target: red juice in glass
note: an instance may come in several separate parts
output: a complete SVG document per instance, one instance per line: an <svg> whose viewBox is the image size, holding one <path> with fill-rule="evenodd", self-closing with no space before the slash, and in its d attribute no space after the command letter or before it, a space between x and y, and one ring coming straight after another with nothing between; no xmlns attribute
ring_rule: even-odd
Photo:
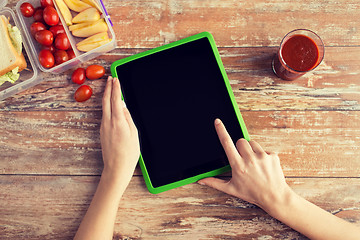
<svg viewBox="0 0 360 240"><path fill-rule="evenodd" d="M279 77L285 80L294 80L317 67L321 62L324 56L324 46L322 41L318 35L313 32L309 30L302 29L298 29L291 32L286 35L282 41L278 53L274 57L272 64L273 72Z"/></svg>

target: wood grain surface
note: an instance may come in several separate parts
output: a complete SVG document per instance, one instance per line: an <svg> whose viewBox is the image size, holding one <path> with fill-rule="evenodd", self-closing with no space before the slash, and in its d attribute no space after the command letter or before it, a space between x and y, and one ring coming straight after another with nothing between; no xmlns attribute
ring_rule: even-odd
<svg viewBox="0 0 360 240"><path fill-rule="evenodd" d="M360 113L356 111L244 111L242 114L252 139L258 141L266 150L279 152L285 176L324 177L360 177L360 162L358 158L360 151L359 139L360 135ZM8 123L0 126L0 168L3 174L61 174L80 175L101 174L102 166L101 149L99 137L99 130L101 118L101 111L87 111L83 112L73 111L27 111L23 112L7 112L0 113L0 121ZM139 170L135 174L141 174Z"/></svg>
<svg viewBox="0 0 360 240"><path fill-rule="evenodd" d="M253 238L258 239L305 239L304 237L272 218L256 206L204 186L192 184L157 195L153 195L148 193L141 177L134 177L124 195L119 208L117 220L115 227L115 239L245 239ZM0 199L3 203L0 212L0 238L19 239L71 239L75 233L79 224L89 205L99 179L97 176L0 176L0 183L5 193L0 194ZM340 216L360 226L359 208L360 200L360 184L358 180L343 178L289 178L288 183L297 193L328 211Z"/></svg>
<svg viewBox="0 0 360 240"><path fill-rule="evenodd" d="M325 59L316 70L307 74L301 78L290 82L279 79L271 71L271 60L277 48L218 48L237 102L241 111L250 110L360 110L360 47L332 47L326 48ZM101 110L101 103L102 93L105 86L105 78L86 82L94 89L94 94L90 100L81 104L74 103L73 94L77 86L71 83L71 70L62 75L49 75L46 79L47 81L24 92L0 102L0 111L44 111L51 110L70 111L77 110L86 111ZM91 62L80 65L85 67L94 63L108 66L108 72L112 62L149 49L124 49L118 48L109 53L104 54ZM207 79L203 79L204 85Z"/></svg>
<svg viewBox="0 0 360 240"><path fill-rule="evenodd" d="M109 75L111 62L205 31L213 34L237 102L246 124L251 138L259 142L266 150L279 152L283 169L288 183L300 195L335 215L360 226L360 114L360 0L320 0L316 1L264 0L221 0L104 0L105 4L113 22L117 43L116 49L81 65L85 67L95 63L105 66ZM101 115L101 100L106 78L86 82L95 90L92 98L83 104L73 101L73 94L77 86L70 81L71 70L59 75L43 74L45 82L0 102L0 205L0 239L72 239L95 191L103 167L99 134ZM307 239L302 235L280 223L255 206L198 184L192 184L157 195L150 194L146 189L140 169L138 167L120 205L116 222L114 239ZM325 43L325 58L318 68L295 81L284 81L276 77L271 71L271 61L284 35L295 28L308 28L319 34ZM7 7L14 9L17 1L9 0ZM230 172L221 176L229 180Z"/></svg>

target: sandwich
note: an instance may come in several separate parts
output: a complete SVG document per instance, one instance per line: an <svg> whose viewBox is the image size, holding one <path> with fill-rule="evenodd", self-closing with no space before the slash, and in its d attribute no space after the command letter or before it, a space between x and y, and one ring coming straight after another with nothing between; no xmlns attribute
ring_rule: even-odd
<svg viewBox="0 0 360 240"><path fill-rule="evenodd" d="M22 53L22 39L20 31L16 26L12 26L4 15L0 15L0 55L1 53L0 62L0 85L7 81L13 83L18 80L20 76L19 72L20 72L27 67L27 64L23 54Z"/></svg>

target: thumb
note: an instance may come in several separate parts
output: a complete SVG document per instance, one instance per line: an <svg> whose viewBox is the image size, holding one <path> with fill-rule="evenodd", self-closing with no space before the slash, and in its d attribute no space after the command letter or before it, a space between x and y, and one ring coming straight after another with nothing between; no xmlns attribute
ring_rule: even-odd
<svg viewBox="0 0 360 240"><path fill-rule="evenodd" d="M198 181L199 184L201 185L205 185L213 188L226 193L228 181L217 178L211 177L207 178L205 178Z"/></svg>

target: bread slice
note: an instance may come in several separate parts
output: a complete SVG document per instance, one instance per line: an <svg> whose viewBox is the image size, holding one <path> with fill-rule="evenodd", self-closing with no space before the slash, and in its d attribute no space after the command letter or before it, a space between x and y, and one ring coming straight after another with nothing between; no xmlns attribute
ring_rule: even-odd
<svg viewBox="0 0 360 240"><path fill-rule="evenodd" d="M22 53L20 54L17 53L11 41L8 31L7 27L8 21L5 16L0 16L0 55L1 53L0 60L1 58L0 65L0 76L1 76L12 70L17 67L19 67L19 72L27 67L27 64L24 57Z"/></svg>

